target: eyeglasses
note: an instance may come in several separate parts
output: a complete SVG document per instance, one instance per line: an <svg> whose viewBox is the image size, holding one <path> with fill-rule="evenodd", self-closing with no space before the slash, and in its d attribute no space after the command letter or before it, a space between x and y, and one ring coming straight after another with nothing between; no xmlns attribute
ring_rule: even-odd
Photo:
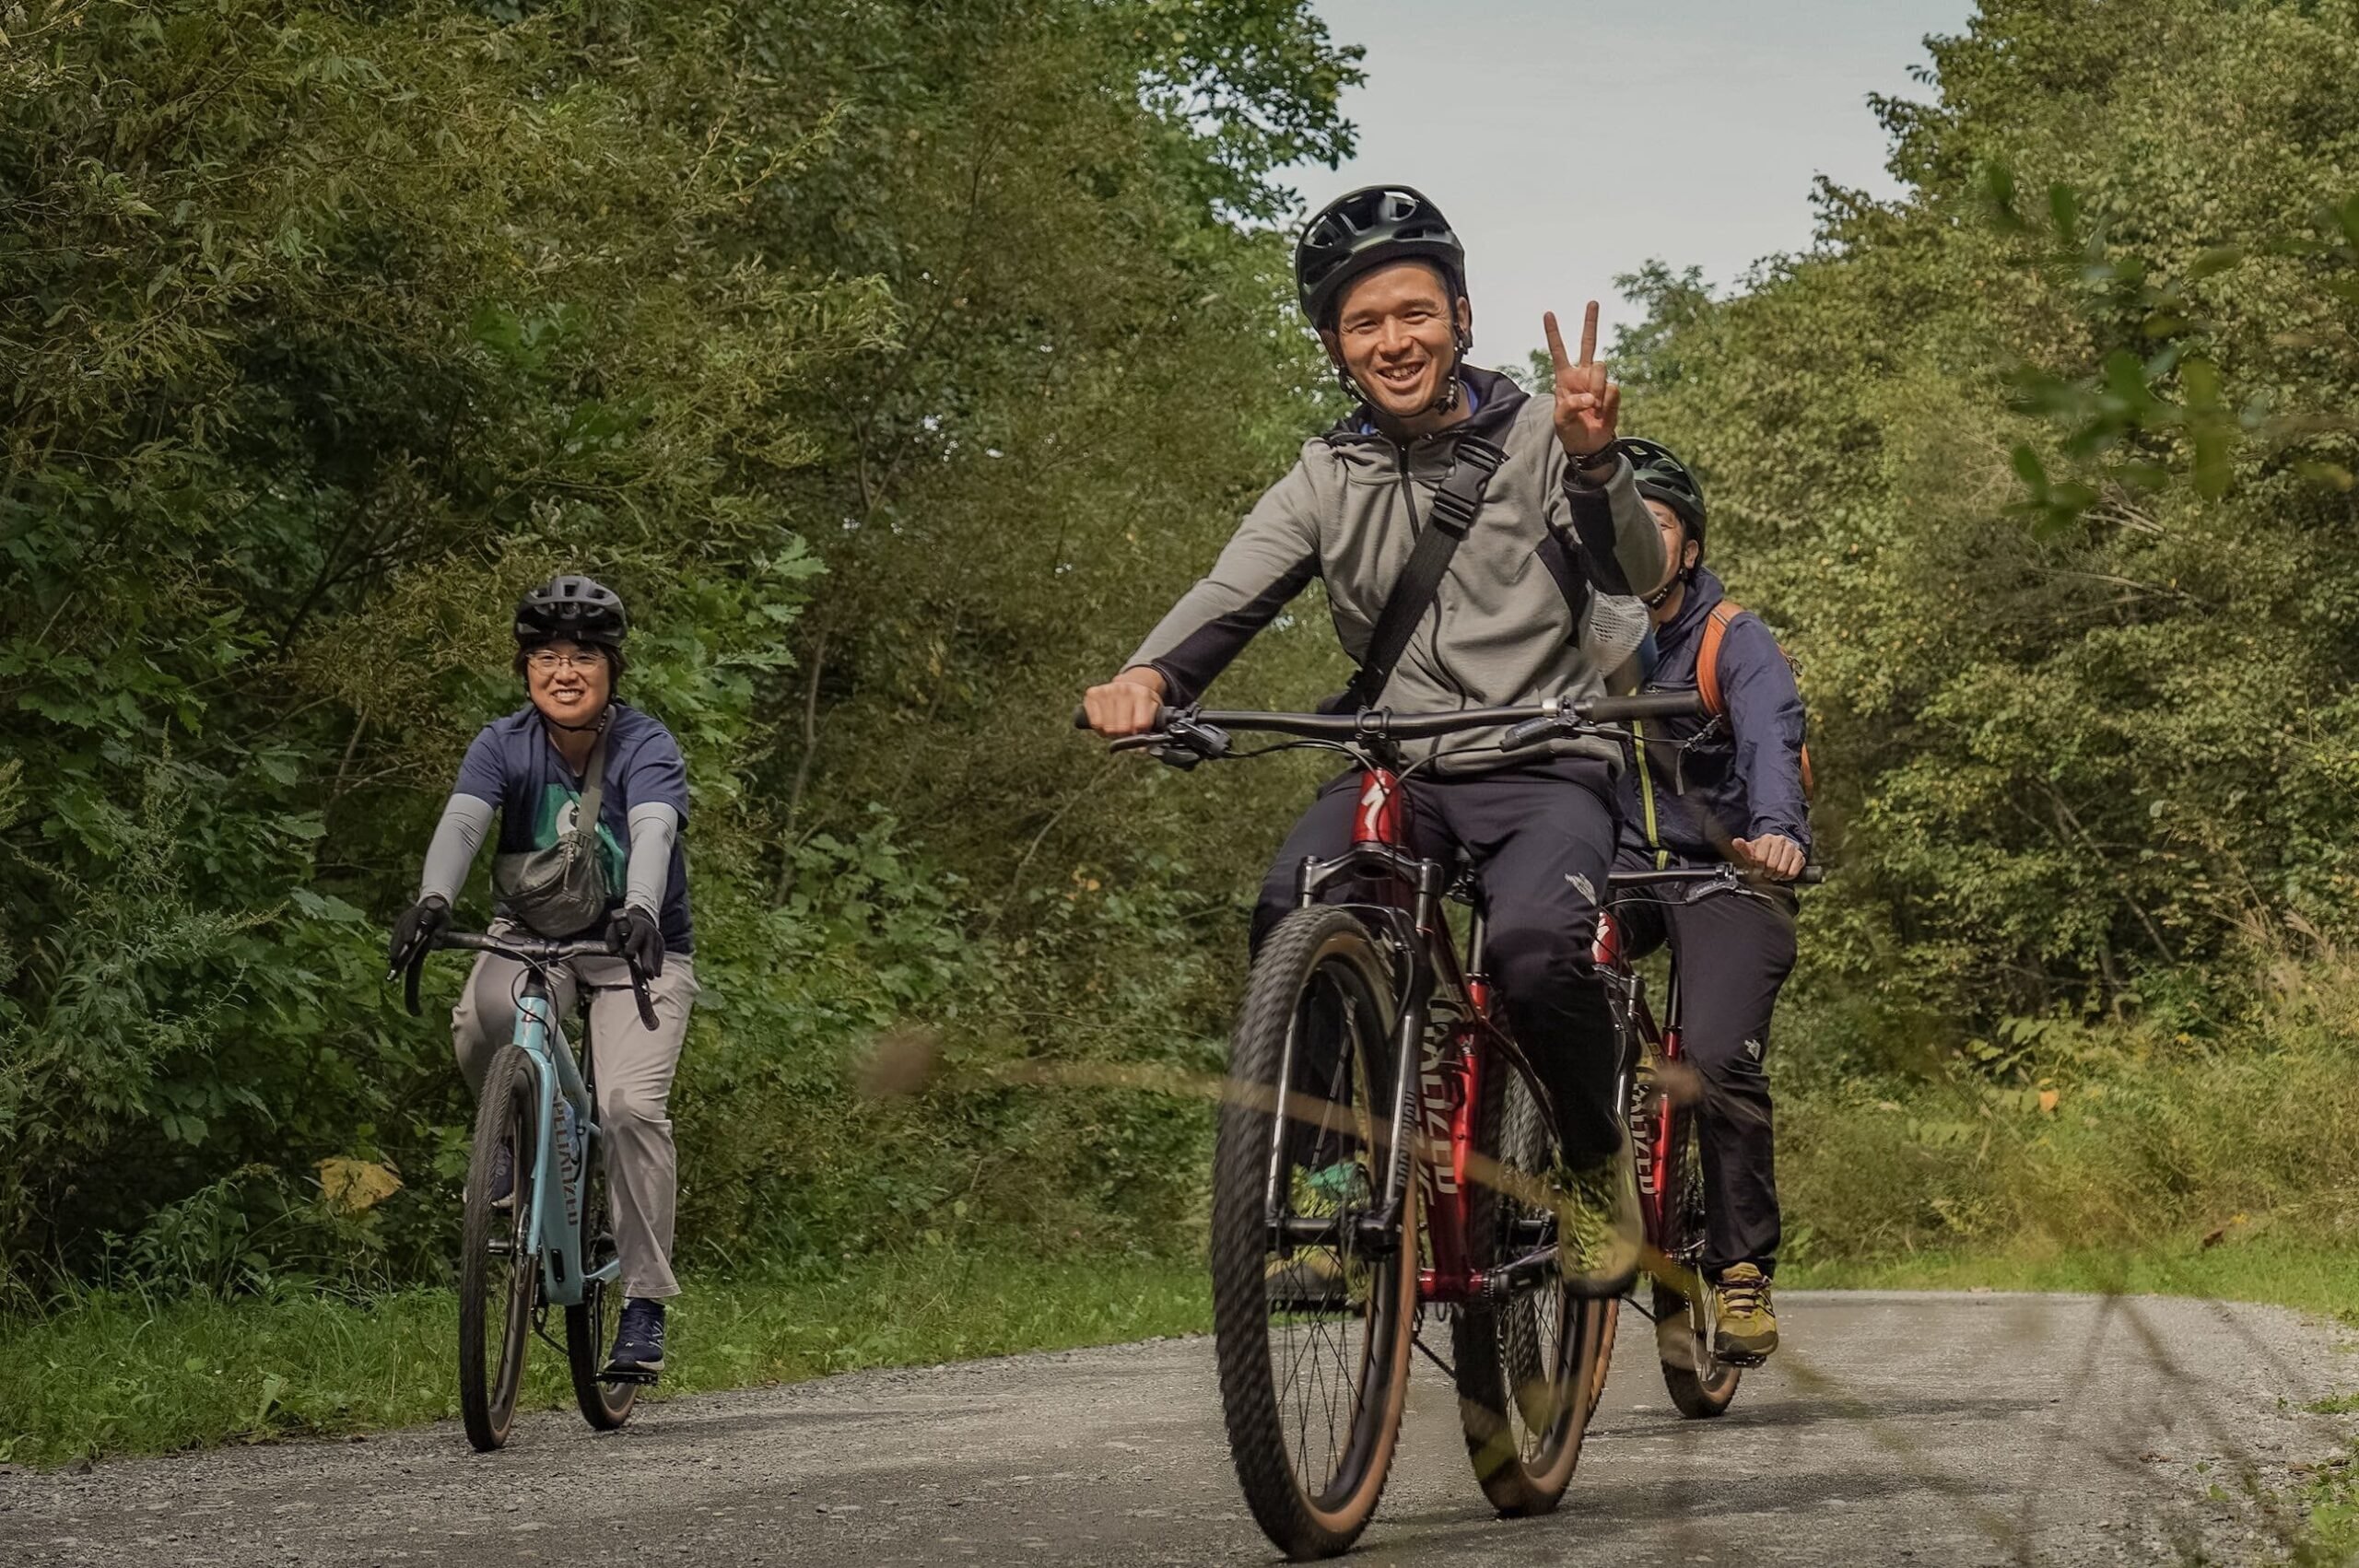
<svg viewBox="0 0 2359 1568"><path fill-rule="evenodd" d="M583 649L568 654L543 648L528 654L525 661L529 669L536 674L552 675L564 669L570 669L585 673L605 667L605 655L598 649Z"/></svg>

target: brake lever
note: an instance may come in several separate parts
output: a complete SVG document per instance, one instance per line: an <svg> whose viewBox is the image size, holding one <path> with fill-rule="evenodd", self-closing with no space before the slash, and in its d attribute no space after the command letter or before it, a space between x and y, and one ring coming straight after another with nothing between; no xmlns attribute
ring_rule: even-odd
<svg viewBox="0 0 2359 1568"><path fill-rule="evenodd" d="M1109 751L1141 750L1148 752L1156 761L1183 771L1191 770L1205 760L1217 759L1228 755L1233 741L1226 731L1184 714L1173 714L1162 731L1126 737L1109 743Z"/></svg>
<svg viewBox="0 0 2359 1568"><path fill-rule="evenodd" d="M627 961L638 1012L644 1028L651 1032L659 1027L658 1018L653 1007L647 979L638 965Z"/></svg>
<svg viewBox="0 0 2359 1568"><path fill-rule="evenodd" d="M420 998L420 983L425 957L421 952L407 966L404 972L405 1006L411 1017L423 1016Z"/></svg>
<svg viewBox="0 0 2359 1568"><path fill-rule="evenodd" d="M1547 717L1520 722L1509 728L1499 743L1500 751L1512 751L1525 749L1553 738L1564 729L1565 720L1559 717Z"/></svg>

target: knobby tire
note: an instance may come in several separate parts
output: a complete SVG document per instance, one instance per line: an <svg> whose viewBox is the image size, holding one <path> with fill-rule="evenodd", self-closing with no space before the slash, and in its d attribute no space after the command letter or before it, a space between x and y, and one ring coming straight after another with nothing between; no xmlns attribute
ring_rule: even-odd
<svg viewBox="0 0 2359 1568"><path fill-rule="evenodd" d="M1408 1179L1401 1227L1375 1249L1356 1239L1332 1250L1336 1278L1357 1282L1339 1290L1340 1349L1326 1354L1325 1326L1315 1313L1279 1310L1271 1270L1318 1250L1306 1245L1285 1256L1273 1248L1268 1206L1273 1157L1281 1160L1280 1194L1292 1212L1294 1183L1310 1170L1361 1169L1378 1195L1394 1153L1389 1124L1397 1083L1392 1063L1393 993L1387 965L1366 928L1345 910L1316 907L1289 914L1271 933L1256 960L1231 1051L1228 1090L1217 1117L1211 1241L1216 1350L1227 1435L1238 1480L1250 1508L1272 1543L1296 1562L1335 1555L1350 1548L1374 1514L1394 1457L1406 1390L1416 1301L1417 1183ZM1321 1095L1335 1083L1349 1084L1327 1131L1297 1117L1281 1144L1279 1107L1284 1092ZM1340 1045L1320 1085L1310 1082L1314 1034ZM1329 1425L1319 1455L1309 1436L1311 1387L1320 1389ZM1280 1084L1289 1034L1297 1035L1293 1083ZM1318 1359L1306 1366L1298 1330L1304 1318ZM1339 1397L1347 1423L1339 1446L1334 1428ZM1287 1414L1297 1414L1302 1435L1289 1437Z"/></svg>
<svg viewBox="0 0 2359 1568"><path fill-rule="evenodd" d="M1652 1292L1657 1321L1683 1321L1687 1328L1685 1366L1662 1359L1662 1375L1673 1404L1684 1418L1713 1419L1726 1411L1741 1382L1742 1369L1713 1355L1710 1318L1716 1305L1708 1285L1695 1298L1658 1278ZM1673 1106L1662 1180L1667 1183L1666 1234L1659 1243L1665 1257L1700 1284L1705 1243L1706 1204L1699 1128L1693 1107Z"/></svg>
<svg viewBox="0 0 2359 1568"><path fill-rule="evenodd" d="M1575 1296L1555 1276L1503 1300L1479 1300L1461 1305L1453 1315L1453 1352L1461 1424L1471 1460L1487 1499L1504 1515L1546 1515L1557 1506L1572 1478L1588 1422L1602 1387L1617 1304ZM1537 1182L1553 1161L1553 1138L1531 1093L1504 1055L1495 1052L1481 1075L1475 1147L1519 1177ZM1487 1182L1478 1182L1470 1197L1470 1240L1474 1266L1486 1271L1513 1260L1523 1248L1512 1234L1516 1221L1539 1217L1532 1205Z"/></svg>

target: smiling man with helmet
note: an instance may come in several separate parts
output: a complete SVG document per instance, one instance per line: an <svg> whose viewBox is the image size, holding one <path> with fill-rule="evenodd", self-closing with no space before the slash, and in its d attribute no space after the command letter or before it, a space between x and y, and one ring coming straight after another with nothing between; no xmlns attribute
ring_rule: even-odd
<svg viewBox="0 0 2359 1568"><path fill-rule="evenodd" d="M1431 711L1601 696L1638 649L1647 626L1631 584L1657 582L1664 569L1661 542L1624 461L1613 450L1620 393L1595 359L1596 304L1589 305L1579 357L1567 351L1553 314L1544 321L1555 369L1552 397L1532 398L1508 378L1467 364L1474 327L1461 242L1432 201L1406 186L1370 186L1336 199L1306 225L1295 256L1299 302L1356 405L1254 506L1209 572L1155 628L1120 673L1085 696L1091 727L1110 738L1151 730L1162 705L1191 703L1313 577L1323 581L1339 639L1362 670L1341 706ZM1596 740L1566 740L1538 757L1502 755L1493 736L1471 735L1428 770L1413 832L1426 853L1461 848L1473 859L1489 914L1492 965L1517 1031L1551 1086L1566 1162L1556 1176L1575 1214L1563 1237L1567 1272L1590 1292L1618 1290L1635 1270L1639 1235L1636 1195L1614 1104L1613 1030L1590 954L1597 906L1614 854L1619 747ZM1474 500L1460 543L1390 669L1370 667L1375 628L1449 486ZM1292 905L1300 860L1343 850L1355 802L1347 778L1322 790L1286 840L1262 889L1253 925L1257 941ZM1459 470L1469 462L1487 472L1474 486Z"/></svg>

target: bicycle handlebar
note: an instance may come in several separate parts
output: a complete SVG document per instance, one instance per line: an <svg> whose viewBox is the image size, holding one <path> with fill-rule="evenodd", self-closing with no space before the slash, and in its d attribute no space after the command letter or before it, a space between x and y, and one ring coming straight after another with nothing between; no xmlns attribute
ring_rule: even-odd
<svg viewBox="0 0 2359 1568"><path fill-rule="evenodd" d="M1724 881L1772 886L1819 885L1825 881L1825 867L1816 864L1806 865L1797 876L1790 880L1776 879L1731 862L1709 867L1678 867L1642 872L1618 872L1608 874L1609 889L1628 889L1658 884L1688 884Z"/></svg>
<svg viewBox="0 0 2359 1568"><path fill-rule="evenodd" d="M419 984L426 955L434 950L463 950L494 954L536 968L584 957L623 957L627 966L640 1019L646 1029L652 1031L659 1027L646 976L638 964L602 937L556 940L514 934L499 937L455 930L441 932L405 972L405 1002L411 1016L420 1016Z"/></svg>
<svg viewBox="0 0 2359 1568"><path fill-rule="evenodd" d="M1567 730L1636 720L1701 715L1706 709L1696 693L1658 693L1625 697L1605 696L1570 702L1556 698L1538 705L1472 708L1435 713L1397 714L1386 708L1348 714L1316 714L1208 710L1167 707L1159 708L1155 730L1121 740L1137 741L1178 728L1278 733L1303 739L1403 741L1434 738L1482 728L1508 727L1501 750L1522 749ZM1073 722L1077 730L1090 729L1086 708L1075 708Z"/></svg>

